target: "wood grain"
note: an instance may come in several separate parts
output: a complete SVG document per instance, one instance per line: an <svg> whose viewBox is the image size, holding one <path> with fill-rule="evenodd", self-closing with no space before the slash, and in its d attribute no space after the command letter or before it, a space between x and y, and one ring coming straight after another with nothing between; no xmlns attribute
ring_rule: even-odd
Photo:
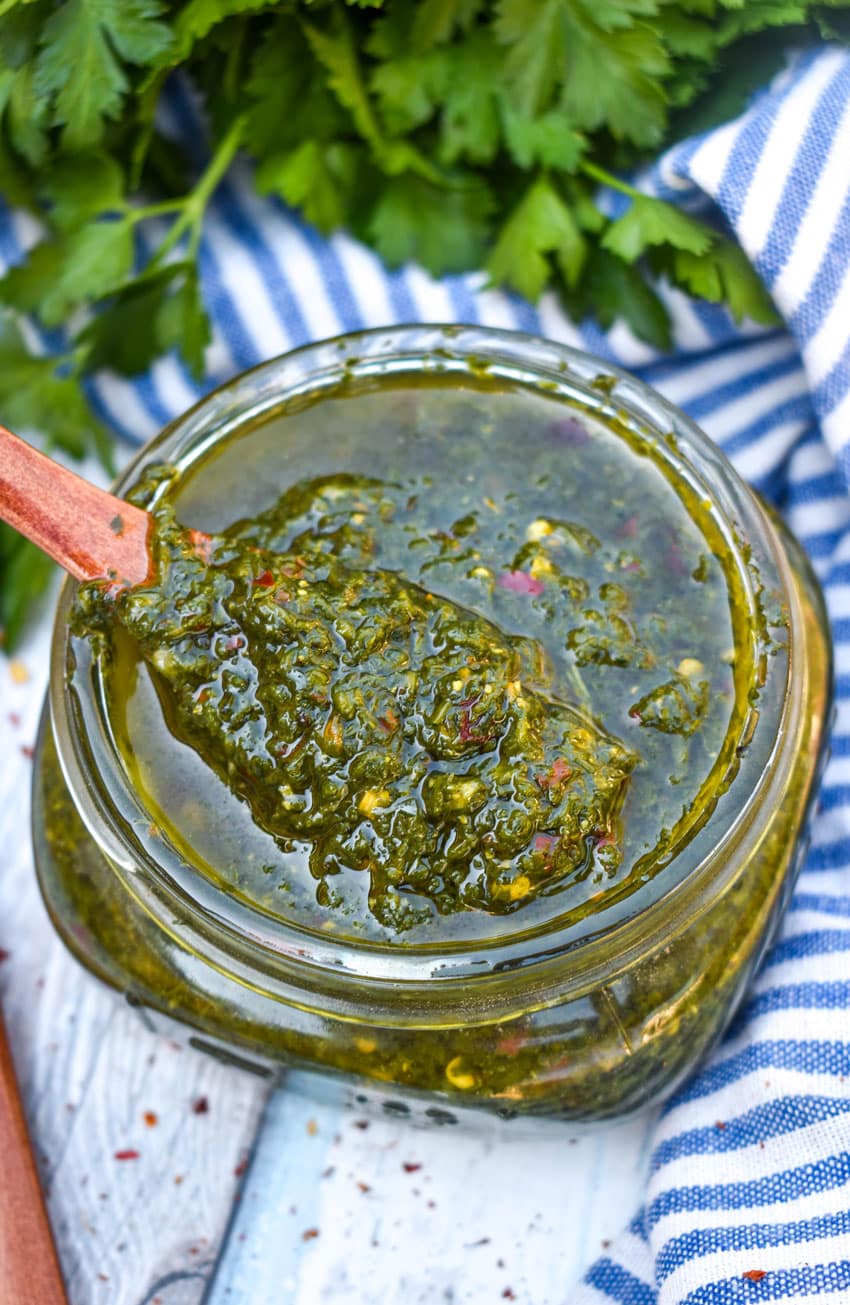
<svg viewBox="0 0 850 1305"><path fill-rule="evenodd" d="M4 427L0 425L0 518L33 542L78 580L113 579L123 585L143 584L150 574L149 538L152 521L148 513L117 498L50 459Z"/></svg>
<svg viewBox="0 0 850 1305"><path fill-rule="evenodd" d="M67 954L46 917L34 877L29 826L30 752L46 680L49 627L45 620L13 666L0 654L0 849L0 991L27 1119L71 1305L198 1305L208 1290L245 1175L269 1089L264 1081L148 1031L137 1014L86 974ZM31 1292L17 1299L13 1305L43 1305ZM136 1158L117 1159L125 1152L138 1152Z"/></svg>
<svg viewBox="0 0 850 1305"><path fill-rule="evenodd" d="M33 1300L42 1305L66 1305L66 1297L33 1157L4 1026L0 1017L0 1185L0 1305L19 1305L22 1301Z"/></svg>

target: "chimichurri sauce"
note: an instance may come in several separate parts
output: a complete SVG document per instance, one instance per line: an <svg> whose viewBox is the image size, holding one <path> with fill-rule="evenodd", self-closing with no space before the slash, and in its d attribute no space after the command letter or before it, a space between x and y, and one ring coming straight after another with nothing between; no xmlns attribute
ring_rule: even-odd
<svg viewBox="0 0 850 1305"><path fill-rule="evenodd" d="M157 824L199 869L264 911L307 925L376 939L426 942L503 932L497 917L520 912L522 928L576 907L600 911L612 887L646 882L717 799L712 780L735 706L735 632L724 560L704 510L636 438L586 411L524 390L405 382L360 389L276 417L231 439L188 474L156 469L134 493L156 513L156 583L109 600L92 586L80 591L77 632L99 631L106 696L116 740ZM201 557L179 525L214 532L209 552Z"/></svg>

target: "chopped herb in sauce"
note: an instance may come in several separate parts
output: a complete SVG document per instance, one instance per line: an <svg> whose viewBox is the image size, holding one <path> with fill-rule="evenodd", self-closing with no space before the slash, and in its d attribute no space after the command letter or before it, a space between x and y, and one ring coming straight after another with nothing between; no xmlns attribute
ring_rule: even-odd
<svg viewBox="0 0 850 1305"><path fill-rule="evenodd" d="M167 468L154 469L133 495L155 512L156 580L111 601L102 589L82 589L76 628L106 630L108 689L131 764L143 769L158 824L192 844L207 839L224 877L232 855L240 892L256 900L284 890L274 910L394 934L427 931L455 914L498 916L572 893L578 906L631 874L638 883L713 798L703 788L719 756L734 700L734 669L722 655L734 642L724 564L655 462L585 414L564 419L561 405L508 392L483 395L436 386L356 394L283 419L300 467L333 464L326 472L279 481L278 498L251 512L260 466L234 464L218 479L215 460L190 478L187 509L184 478ZM169 737L189 746L251 816L252 833L217 814L220 799L176 774ZM331 435L324 446L314 414L346 414ZM389 457L376 459L369 442L376 427L386 434ZM157 694L138 706L141 664ZM192 528L211 530L211 544L199 553ZM212 485L192 510L194 485Z"/></svg>

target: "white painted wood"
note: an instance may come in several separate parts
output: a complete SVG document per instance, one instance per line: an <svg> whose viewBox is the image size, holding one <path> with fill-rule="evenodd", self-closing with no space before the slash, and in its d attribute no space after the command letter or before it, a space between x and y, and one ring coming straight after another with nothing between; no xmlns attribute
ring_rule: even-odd
<svg viewBox="0 0 850 1305"><path fill-rule="evenodd" d="M41 623L14 666L0 656L0 946L7 955L0 963L0 989L10 1040L72 1305L196 1305L204 1294L227 1228L245 1157L252 1145L268 1088L260 1080L147 1032L135 1014L83 972L56 938L38 895L30 851L29 812L30 757L46 680L48 621ZM25 668L27 682L16 683L11 672ZM138 1159L116 1160L116 1153L138 1151ZM199 1114L192 1108L203 1097L209 1108Z"/></svg>
<svg viewBox="0 0 850 1305"><path fill-rule="evenodd" d="M482 1118L461 1128L418 1128L397 1119L368 1117L311 1099L293 1076L286 1090L273 1096L223 1261L207 1305L446 1305L488 1305L511 1298L523 1305L565 1305L583 1271L631 1219L641 1204L653 1115L605 1128L581 1129L549 1121L526 1125Z"/></svg>

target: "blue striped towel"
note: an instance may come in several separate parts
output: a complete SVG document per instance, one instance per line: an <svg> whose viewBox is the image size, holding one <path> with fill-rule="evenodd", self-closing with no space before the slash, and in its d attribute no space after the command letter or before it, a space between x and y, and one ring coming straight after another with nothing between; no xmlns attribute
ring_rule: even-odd
<svg viewBox="0 0 850 1305"><path fill-rule="evenodd" d="M136 382L102 374L90 384L91 402L128 440L141 441L228 374L297 345L346 330L411 321L463 321L528 330L585 348L631 368L685 409L728 453L740 472L777 504L807 548L825 587L837 646L838 720L810 854L781 936L766 959L748 1003L711 1061L673 1099L658 1122L645 1206L616 1246L568 1298L577 1305L616 1301L626 1305L718 1305L822 1295L850 1303L850 1082L850 788L850 54L823 46L803 54L732 123L673 148L638 180L641 188L696 212L719 208L768 285L789 329L736 328L725 312L665 291L674 322L676 351L661 358L620 324L605 334L593 322L571 323L550 295L535 307L485 287L481 274L432 280L415 266L388 273L369 251L342 234L326 240L277 203L256 197L247 168L237 166L215 195L201 248L204 291L215 325L206 385L199 388L174 356L162 360ZM203 155L203 119L190 90L178 82L170 90L164 112L173 132ZM14 263L38 236L30 218L0 208L0 265ZM160 235L152 221L146 229L151 242Z"/></svg>

